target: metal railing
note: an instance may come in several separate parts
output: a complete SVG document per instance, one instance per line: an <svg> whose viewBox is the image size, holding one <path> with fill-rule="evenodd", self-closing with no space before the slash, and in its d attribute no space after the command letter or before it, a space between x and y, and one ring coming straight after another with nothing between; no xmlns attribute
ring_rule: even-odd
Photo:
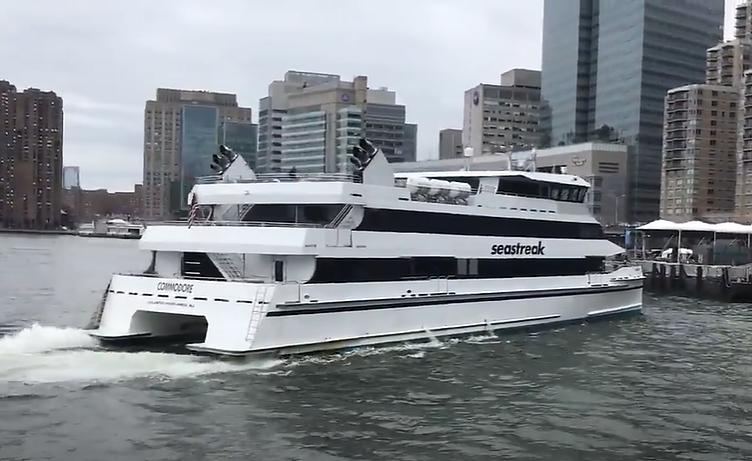
<svg viewBox="0 0 752 461"><path fill-rule="evenodd" d="M256 284L265 283L269 283L269 282L260 277L246 276L242 278L228 280L216 277L203 276L199 275L189 275L185 274L181 275L175 275L169 276L157 274L150 274L135 272L120 272L113 275L132 277L136 277L153 278L157 279L162 278L184 280L211 281L220 281L239 282Z"/></svg>
<svg viewBox="0 0 752 461"><path fill-rule="evenodd" d="M224 221L212 221L214 220L200 221L197 220L193 222L192 226L207 227L218 227L222 226L233 227L274 227L297 228L325 228L324 224L302 223L276 222L239 221L232 220ZM156 222L150 225L150 227L159 226L181 226L188 227L188 221L164 221L162 222Z"/></svg>
<svg viewBox="0 0 752 461"><path fill-rule="evenodd" d="M257 174L254 179L248 178L225 178L219 175L205 176L196 178L196 184L234 183L238 184L253 183L288 182L355 182L356 178L354 175L343 173L298 173L291 175L288 173L265 173L261 174Z"/></svg>

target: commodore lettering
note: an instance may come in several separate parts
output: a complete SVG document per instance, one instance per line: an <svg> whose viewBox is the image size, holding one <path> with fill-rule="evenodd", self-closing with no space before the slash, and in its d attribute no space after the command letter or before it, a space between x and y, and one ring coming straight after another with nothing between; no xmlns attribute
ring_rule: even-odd
<svg viewBox="0 0 752 461"><path fill-rule="evenodd" d="M545 255L545 244L544 246L541 240L536 245L526 245L521 243L501 245L493 245L491 248L491 255L497 255L511 256L518 255L534 255L541 256Z"/></svg>
<svg viewBox="0 0 752 461"><path fill-rule="evenodd" d="M174 282L159 282L157 285L157 291L169 291L183 293L191 294L193 289L193 284L180 283Z"/></svg>

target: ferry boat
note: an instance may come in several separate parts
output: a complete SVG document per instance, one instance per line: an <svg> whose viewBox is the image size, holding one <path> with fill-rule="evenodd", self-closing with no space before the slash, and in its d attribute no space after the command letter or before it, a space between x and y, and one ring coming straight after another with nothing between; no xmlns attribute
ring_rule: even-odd
<svg viewBox="0 0 752 461"><path fill-rule="evenodd" d="M221 145L210 166L218 175L199 179L190 194L191 212L188 222L169 222L147 227L139 243L141 249L151 252L150 266L142 273L113 275L88 328L90 335L114 345L135 340L182 339L188 349L203 353L236 356L265 353L292 354L521 328L537 328L619 315L642 313L643 272L638 266L605 271L604 260L625 250L606 239L599 223L590 215L584 202L589 183L573 175L519 171L394 173L381 150L363 138L349 156L355 174L256 174L237 154Z"/></svg>

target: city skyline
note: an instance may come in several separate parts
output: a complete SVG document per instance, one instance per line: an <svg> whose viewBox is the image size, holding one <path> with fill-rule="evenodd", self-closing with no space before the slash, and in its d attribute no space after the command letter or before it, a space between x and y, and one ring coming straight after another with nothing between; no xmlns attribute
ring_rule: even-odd
<svg viewBox="0 0 752 461"><path fill-rule="evenodd" d="M443 1L385 2L376 9L356 4L293 2L223 2L222 8L201 1L159 2L134 1L121 8L99 2L76 0L63 5L52 3L45 8L16 2L4 12L15 19L0 30L2 42L16 44L0 50L0 61L14 64L5 67L3 77L21 88L33 86L54 90L65 100L65 164L81 167L81 185L90 189L129 190L142 180L144 104L161 87L236 93L240 104L258 110L258 99L266 95L268 84L290 70L338 74L348 81L358 75L368 75L371 88L385 86L398 93L398 102L407 105L408 119L419 126L418 148L422 159L430 151L438 157L438 130L462 125L463 91L482 82L497 82L501 73L515 67L535 68L539 66L542 1L521 4L484 1L465 2ZM39 30L38 42L29 41L28 29ZM261 47L266 37L274 37L276 43ZM296 33L279 33L280 24ZM513 16L515 21L499 21Z"/></svg>
<svg viewBox="0 0 752 461"><path fill-rule="evenodd" d="M543 0L504 4L481 0L460 4L448 1L389 2L377 11L368 11L364 19L357 16L358 4L345 9L284 5L265 3L251 5L229 0L221 9L190 1L150 4L140 0L118 9L88 0L78 0L62 5L52 4L43 11L21 3L11 5L8 12L15 20L0 31L0 40L17 45L0 50L0 60L13 63L2 77L22 88L33 87L54 91L65 100L65 164L80 166L82 187L126 191L142 181L143 105L158 87L178 88L237 93L240 104L258 110L258 99L266 94L268 84L288 70L334 73L348 79L360 74L368 75L372 87L386 86L398 93L398 102L407 105L409 121L419 124L418 159L438 158L438 132L445 128L462 128L463 91L480 83L497 83L500 73L512 68L540 69ZM274 48L257 47L253 37L274 35L263 33L280 21L249 22L246 18L282 18L300 33L279 36ZM45 31L39 38L48 44L41 53L24 31L31 27ZM726 37L730 33L735 0L726 0ZM359 36L357 53L341 41L342 36ZM360 28L377 31L382 24L389 24L382 34L359 34ZM320 26L329 20L339 24L335 34ZM289 10L307 20L290 24ZM358 21L342 22L335 17L341 11L344 18L359 17ZM496 18L516 18L500 26ZM305 47L295 38L306 36Z"/></svg>

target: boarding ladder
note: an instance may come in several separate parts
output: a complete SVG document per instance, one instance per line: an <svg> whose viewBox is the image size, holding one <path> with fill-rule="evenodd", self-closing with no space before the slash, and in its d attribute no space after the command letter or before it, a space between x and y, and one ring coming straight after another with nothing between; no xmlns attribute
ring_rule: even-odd
<svg viewBox="0 0 752 461"><path fill-rule="evenodd" d="M241 280L246 277L242 268L242 261L238 261L239 257L237 255L225 253L211 253L209 256L212 261L225 278L229 280Z"/></svg>
<svg viewBox="0 0 752 461"><path fill-rule="evenodd" d="M266 298L268 290L268 287L263 287L258 289L253 305L249 324L247 332L246 341L250 344L252 344L254 340L260 324L263 319L270 308L270 304Z"/></svg>
<svg viewBox="0 0 752 461"><path fill-rule="evenodd" d="M353 208L353 204L346 204L330 223L324 227L331 228L335 228L339 226L345 219Z"/></svg>
<svg viewBox="0 0 752 461"><path fill-rule="evenodd" d="M104 291L103 295L88 324L84 329L87 330L95 330L99 328L103 314L104 309L106 302L107 297L110 289L111 281Z"/></svg>

